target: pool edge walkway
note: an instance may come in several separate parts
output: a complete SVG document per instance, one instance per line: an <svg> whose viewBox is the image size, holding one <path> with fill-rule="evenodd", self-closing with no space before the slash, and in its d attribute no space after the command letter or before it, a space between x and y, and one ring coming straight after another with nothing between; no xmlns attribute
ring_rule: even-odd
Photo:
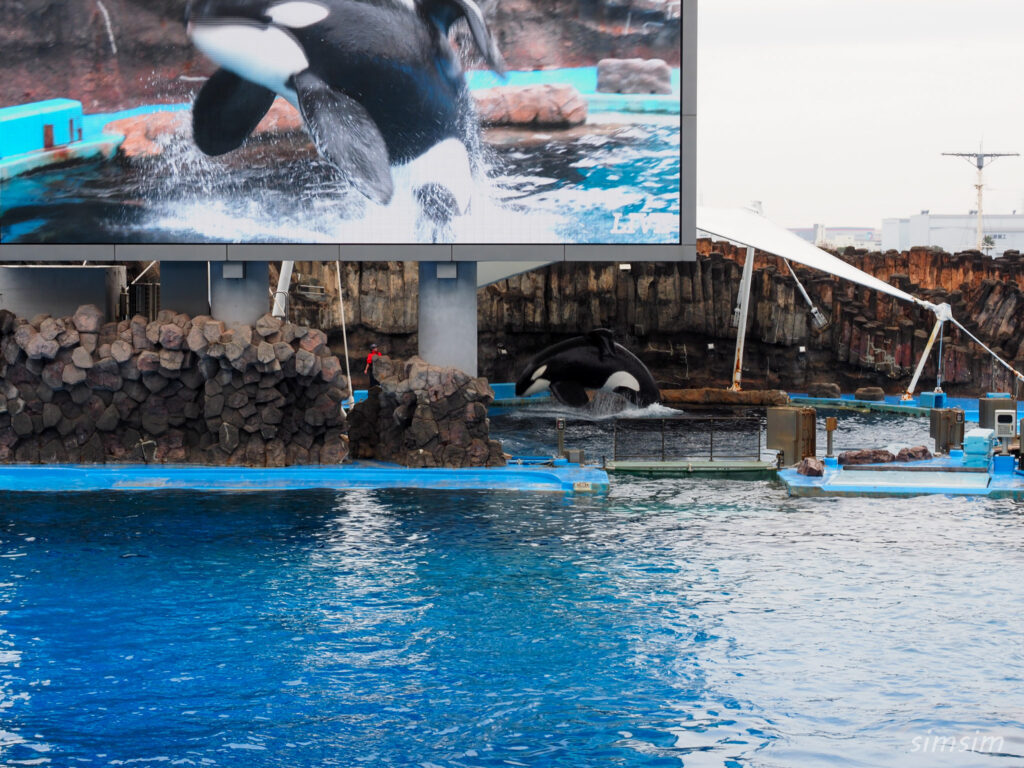
<svg viewBox="0 0 1024 768"><path fill-rule="evenodd" d="M360 489L455 490L574 493L605 493L608 489L608 475L599 468L566 463L546 464L511 462L503 468L429 468L417 469L379 462L358 461L336 466L297 466L278 468L232 467L185 465L34 465L16 464L0 466L0 492L68 492L177 490L188 491L235 491L339 490Z"/></svg>

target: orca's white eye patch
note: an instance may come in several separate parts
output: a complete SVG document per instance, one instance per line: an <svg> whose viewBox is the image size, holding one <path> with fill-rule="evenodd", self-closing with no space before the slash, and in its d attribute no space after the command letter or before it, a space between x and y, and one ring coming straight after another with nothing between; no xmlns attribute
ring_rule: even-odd
<svg viewBox="0 0 1024 768"><path fill-rule="evenodd" d="M329 9L320 3L309 0L290 0L271 6L266 13L274 24L294 29L303 28L317 23L325 19L329 14Z"/></svg>
<svg viewBox="0 0 1024 768"><path fill-rule="evenodd" d="M545 373L547 367L546 365L542 365L535 370L531 377L531 380L536 380Z"/></svg>

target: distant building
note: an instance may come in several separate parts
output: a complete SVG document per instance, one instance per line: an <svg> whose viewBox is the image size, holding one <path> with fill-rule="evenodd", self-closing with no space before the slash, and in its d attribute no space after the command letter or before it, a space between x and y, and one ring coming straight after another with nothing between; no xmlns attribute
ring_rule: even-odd
<svg viewBox="0 0 1024 768"><path fill-rule="evenodd" d="M975 213L943 215L924 211L908 218L884 219L882 223L882 249L905 251L914 246L934 246L951 253L975 249L977 244L977 217ZM983 234L991 240L991 249L985 249L994 257L1002 256L1006 250L1024 251L1024 215L983 215Z"/></svg>
<svg viewBox="0 0 1024 768"><path fill-rule="evenodd" d="M822 225L816 225L810 228L795 228L790 230L811 243L820 247L836 250L840 250L849 247L871 251L879 251L882 246L882 234L879 229L868 227L829 227Z"/></svg>

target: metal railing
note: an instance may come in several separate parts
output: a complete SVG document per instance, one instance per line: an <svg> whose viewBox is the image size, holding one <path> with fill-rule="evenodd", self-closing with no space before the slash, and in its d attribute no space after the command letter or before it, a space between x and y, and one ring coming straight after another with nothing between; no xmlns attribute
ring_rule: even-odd
<svg viewBox="0 0 1024 768"><path fill-rule="evenodd" d="M762 436L765 426L765 418L760 416L746 417L711 416L655 419L615 419L613 434L613 460L659 460L663 462L681 460L760 460L764 442Z"/></svg>

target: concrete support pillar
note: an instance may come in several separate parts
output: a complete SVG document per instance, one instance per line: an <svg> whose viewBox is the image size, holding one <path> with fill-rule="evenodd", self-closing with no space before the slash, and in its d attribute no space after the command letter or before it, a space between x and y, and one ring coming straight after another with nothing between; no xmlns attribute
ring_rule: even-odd
<svg viewBox="0 0 1024 768"><path fill-rule="evenodd" d="M161 261L160 266L160 308L194 316L210 314L208 271L209 263L204 261Z"/></svg>
<svg viewBox="0 0 1024 768"><path fill-rule="evenodd" d="M419 320L418 333L420 357L432 364L457 368L475 377L477 373L477 262L419 262Z"/></svg>
<svg viewBox="0 0 1024 768"><path fill-rule="evenodd" d="M254 324L256 320L270 310L269 269L268 262L239 261L235 262L211 262L210 276L211 316L230 325Z"/></svg>

